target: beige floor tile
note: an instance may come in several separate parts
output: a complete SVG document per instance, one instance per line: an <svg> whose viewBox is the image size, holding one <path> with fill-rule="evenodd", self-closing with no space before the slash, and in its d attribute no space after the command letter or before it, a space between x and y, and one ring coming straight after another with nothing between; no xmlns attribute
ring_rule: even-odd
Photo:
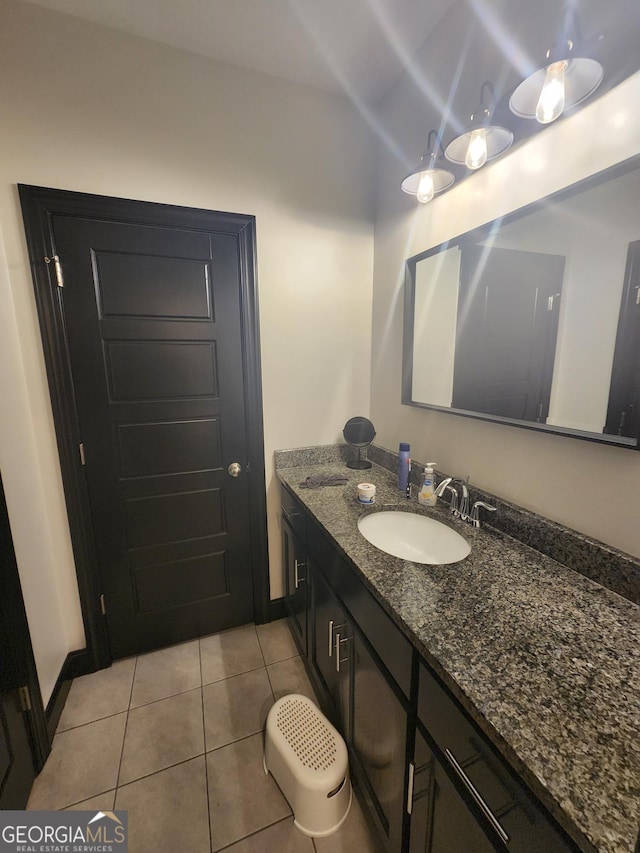
<svg viewBox="0 0 640 853"><path fill-rule="evenodd" d="M293 825L293 817L281 821L246 838L226 848L225 853L277 853L314 853L314 846L311 838L304 835ZM361 853L355 849L349 853Z"/></svg>
<svg viewBox="0 0 640 853"><path fill-rule="evenodd" d="M211 750L260 731L264 728L267 714L273 702L273 696L266 672L264 668L206 685L203 689L206 750Z"/></svg>
<svg viewBox="0 0 640 853"><path fill-rule="evenodd" d="M115 809L128 811L129 853L182 853L187 850L196 853L207 853L210 849L205 764L204 755L119 788L117 792Z"/></svg>
<svg viewBox="0 0 640 853"><path fill-rule="evenodd" d="M101 811L112 811L114 808L116 789L104 793L72 805L67 807L65 810Z"/></svg>
<svg viewBox="0 0 640 853"><path fill-rule="evenodd" d="M124 660L114 662L111 667L75 679L68 694L63 712L60 719L57 730L59 732L128 710L135 666L135 657Z"/></svg>
<svg viewBox="0 0 640 853"><path fill-rule="evenodd" d="M214 682L265 666L264 661L254 625L249 625L200 639L200 652L203 684Z"/></svg>
<svg viewBox="0 0 640 853"><path fill-rule="evenodd" d="M357 797L354 791L350 811L342 826L331 835L323 838L315 838L314 842L317 853L364 853L384 853L383 848L373 829L367 823Z"/></svg>
<svg viewBox="0 0 640 853"><path fill-rule="evenodd" d="M27 808L57 810L114 788L116 784L127 715L123 713L57 734L54 739L51 753L41 773L35 780Z"/></svg>
<svg viewBox="0 0 640 853"><path fill-rule="evenodd" d="M197 689L130 710L127 724L119 780L121 785L194 757L204 752L202 689Z"/></svg>
<svg viewBox="0 0 640 853"><path fill-rule="evenodd" d="M288 623L287 619L283 619L273 622L256 626L258 637L264 657L265 663L269 664L299 655L298 650L293 639Z"/></svg>
<svg viewBox="0 0 640 853"><path fill-rule="evenodd" d="M296 693L309 697L314 703L319 704L309 680L303 662L299 656L268 665L267 669L273 692L276 700L287 694Z"/></svg>
<svg viewBox="0 0 640 853"><path fill-rule="evenodd" d="M264 773L262 761L263 753L263 734L259 733L250 737L225 746L207 754L208 780L210 803L212 849L215 851L291 814L289 807L272 776Z"/></svg>
<svg viewBox="0 0 640 853"><path fill-rule="evenodd" d="M201 680L199 650L199 642L196 640L143 655L138 657L134 680L131 707L136 707L201 686Z"/></svg>

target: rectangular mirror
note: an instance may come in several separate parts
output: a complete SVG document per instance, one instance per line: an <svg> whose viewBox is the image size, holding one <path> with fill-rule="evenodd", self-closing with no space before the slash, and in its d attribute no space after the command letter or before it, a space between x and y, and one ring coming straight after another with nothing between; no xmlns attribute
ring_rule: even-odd
<svg viewBox="0 0 640 853"><path fill-rule="evenodd" d="M571 187L407 260L403 368L403 403L621 446L638 448L640 413L640 157L634 157Z"/></svg>

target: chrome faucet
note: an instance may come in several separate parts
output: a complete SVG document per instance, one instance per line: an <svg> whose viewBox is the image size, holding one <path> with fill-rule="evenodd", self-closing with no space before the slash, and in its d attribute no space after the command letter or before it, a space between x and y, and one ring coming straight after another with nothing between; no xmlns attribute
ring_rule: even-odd
<svg viewBox="0 0 640 853"><path fill-rule="evenodd" d="M473 505L469 519L473 526L477 528L481 527L479 511L481 507L492 512L496 512L496 507L478 499Z"/></svg>
<svg viewBox="0 0 640 853"><path fill-rule="evenodd" d="M469 476L463 480L459 479L454 482L458 483L461 487L461 498L459 508L455 514L464 521L469 521L471 520L469 512L469 495L468 484Z"/></svg>
<svg viewBox="0 0 640 853"><path fill-rule="evenodd" d="M445 477L440 483L435 490L434 493L437 497L442 497L448 490L451 494L450 507L451 514L457 514L458 508L458 494L455 488L451 485L452 477Z"/></svg>

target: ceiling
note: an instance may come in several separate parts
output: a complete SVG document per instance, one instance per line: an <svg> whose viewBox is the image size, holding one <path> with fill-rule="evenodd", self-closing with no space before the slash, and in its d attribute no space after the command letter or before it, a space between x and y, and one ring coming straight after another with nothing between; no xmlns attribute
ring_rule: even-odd
<svg viewBox="0 0 640 853"><path fill-rule="evenodd" d="M374 102L388 90L454 0L28 0L37 5L232 64L270 74L325 90L342 92L368 103Z"/></svg>

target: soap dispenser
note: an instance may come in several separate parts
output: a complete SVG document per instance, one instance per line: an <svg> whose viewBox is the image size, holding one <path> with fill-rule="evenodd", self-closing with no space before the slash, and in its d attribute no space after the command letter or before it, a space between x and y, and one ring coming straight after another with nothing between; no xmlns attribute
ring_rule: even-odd
<svg viewBox="0 0 640 853"><path fill-rule="evenodd" d="M418 494L418 504L425 506L436 506L437 502L437 498L435 491L434 470L435 462L428 462L425 468L422 485Z"/></svg>

